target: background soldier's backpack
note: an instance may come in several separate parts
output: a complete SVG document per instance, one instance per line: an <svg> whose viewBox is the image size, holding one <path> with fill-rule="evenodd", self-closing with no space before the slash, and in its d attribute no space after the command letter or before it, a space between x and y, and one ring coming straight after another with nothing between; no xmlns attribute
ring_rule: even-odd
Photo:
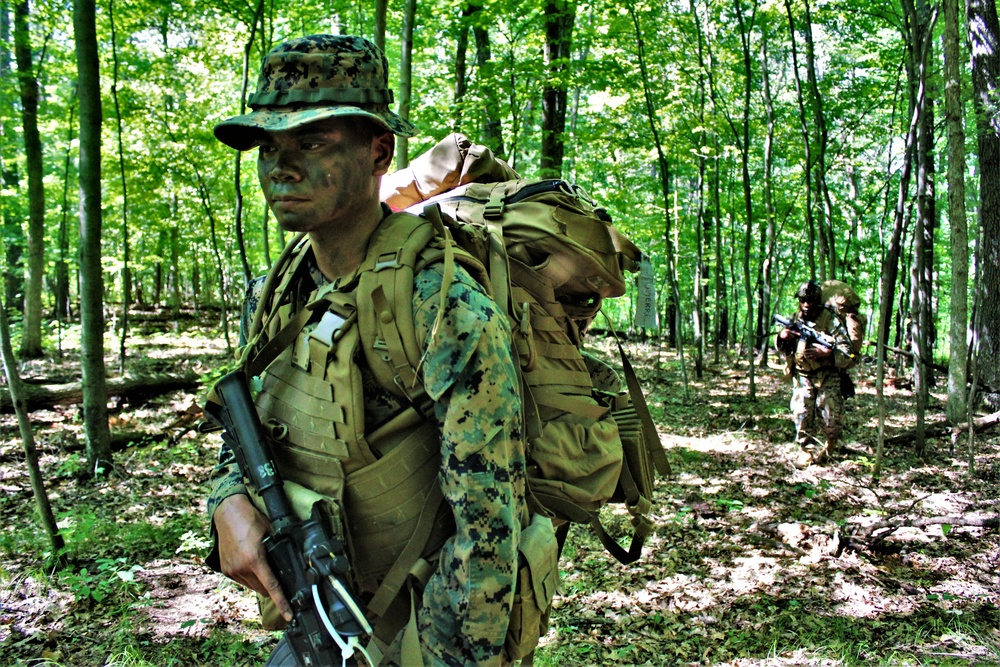
<svg viewBox="0 0 1000 667"><path fill-rule="evenodd" d="M383 177L382 197L392 208L420 212L437 224L442 239L450 237L488 269L490 290L497 303L507 308L523 387L530 499L534 510L551 516L557 524L568 522L589 524L607 549L622 563L635 562L652 527L649 517L655 472L668 476L669 467L638 382L623 348L619 347L627 387L603 361L582 352L582 334L599 310L603 299L625 294L625 272L637 272L642 255L638 248L615 228L609 215L576 186L560 180L522 180L488 150L457 134L448 136L402 171ZM414 369L419 362L417 349L392 353L393 330L410 309L409 302L398 297L390 315L384 315L390 301L376 293L373 310L358 317L363 340L391 348L377 374L386 374L382 385L399 385L398 368L406 361ZM598 510L608 501L624 503L632 517L634 535L627 551L609 536L598 519ZM358 291L398 290L400 282L387 273L371 273L385 288L361 284ZM382 230L373 241L391 253L396 246L391 230Z"/></svg>
<svg viewBox="0 0 1000 667"><path fill-rule="evenodd" d="M866 325L866 317L860 313L861 299L852 287L843 281L835 280L826 280L821 285L821 300L825 305L833 310L843 319L846 329L844 333L849 340L855 354L859 353L863 344Z"/></svg>

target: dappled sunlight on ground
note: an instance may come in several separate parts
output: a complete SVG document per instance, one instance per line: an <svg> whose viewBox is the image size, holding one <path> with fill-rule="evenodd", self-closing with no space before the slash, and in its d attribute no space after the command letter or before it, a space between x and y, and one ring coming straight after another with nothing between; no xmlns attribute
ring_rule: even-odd
<svg viewBox="0 0 1000 667"><path fill-rule="evenodd" d="M911 442L886 447L883 475L873 480L876 403L871 380L858 382L858 396L847 404L846 453L821 466L795 469L787 384L773 368L757 373L757 400L748 398L745 368L707 367L703 379L689 378L690 397L685 398L673 356L645 344L629 344L674 475L658 482L650 517L654 526L638 562L624 567L607 554L585 526L573 526L562 556L560 586L549 629L535 658L538 666L760 667L890 665L1000 665L1000 578L1000 537L997 530L957 522L995 517L1000 496L1000 440L987 432L977 439L977 474L970 477L964 452L949 453L949 442L929 440L925 459L917 459ZM198 409L193 392L175 391L113 413L113 430L148 432L156 437L116 452L116 474L91 484L79 481L84 449L79 407L57 406L33 412L41 463L55 509L74 546L70 571L49 573L28 556L39 548L26 543L34 521L30 489L13 415L0 414L0 529L9 554L0 559L0 654L34 662L48 657L61 666L103 667L116 637L187 652L179 665L261 665L276 636L260 629L254 597L203 564L209 540L203 501L219 438L189 430ZM217 334L210 343L196 333L151 335L148 368L211 371L228 362ZM906 433L914 422L907 392L895 388L886 394L891 434ZM73 600L70 574L85 582L126 586L125 597ZM627 548L631 534L630 514L619 504L602 509L602 523ZM28 365L36 377L63 373L71 364ZM952 523L903 526L902 521L947 516ZM173 356L182 342L198 354ZM107 609L114 598L122 609Z"/></svg>
<svg viewBox="0 0 1000 667"><path fill-rule="evenodd" d="M963 465L931 443L933 458L923 463L913 458L912 445L895 445L886 451L885 468L879 484L872 481L874 389L860 382L858 396L848 404L846 453L821 466L796 469L787 409L788 387L778 376L758 375L758 402L750 402L736 372L716 374L704 393L686 404L674 393L662 402L650 401L655 414L662 409L661 440L673 469L673 478L661 483L654 504L655 531L646 544L643 561L627 567L616 565L584 531L573 530L564 560L561 597L541 653L543 664L592 665L710 665L748 667L937 663L935 655L948 655L964 664L1000 664L1000 632L981 628L1000 626L1000 614L995 605L1000 587L1000 541L996 529L954 526L946 536L940 526L879 528L885 522L932 516L994 517L1000 492L995 482L970 480ZM1000 469L1000 448L995 437L981 439L979 469ZM889 404L893 434L913 427L912 413ZM624 540L628 534L627 515L608 507L601 514ZM758 647L754 657L725 654L729 647ZM879 663L894 654L914 656L909 662ZM906 394L894 389L887 397L898 402ZM978 637L964 633L975 626Z"/></svg>

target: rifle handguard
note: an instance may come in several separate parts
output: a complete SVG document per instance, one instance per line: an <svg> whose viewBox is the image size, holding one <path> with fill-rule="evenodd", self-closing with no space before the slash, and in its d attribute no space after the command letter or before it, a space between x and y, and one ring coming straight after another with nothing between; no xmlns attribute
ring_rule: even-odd
<svg viewBox="0 0 1000 667"><path fill-rule="evenodd" d="M358 638L373 631L362 610L349 591L344 579L349 568L342 541L332 535L318 505L313 506L311 518L301 521L295 513L270 450L264 429L249 391L244 371L234 371L221 378L214 388L219 403L210 403L204 408L209 417L224 428L223 440L234 451L240 471L260 496L273 533L264 540L268 561L293 609L293 618L286 631L286 637L300 667L332 667L336 662L344 665L357 651L373 664Z"/></svg>

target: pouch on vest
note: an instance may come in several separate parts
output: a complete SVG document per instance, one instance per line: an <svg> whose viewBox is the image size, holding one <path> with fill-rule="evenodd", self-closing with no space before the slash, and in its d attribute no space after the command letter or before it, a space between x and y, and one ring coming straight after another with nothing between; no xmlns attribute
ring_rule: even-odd
<svg viewBox="0 0 1000 667"><path fill-rule="evenodd" d="M519 660L532 653L540 638L547 631L552 599L558 585L558 545L551 520L537 513L529 526L522 531L520 544L519 567L514 601L504 645L504 656L509 661Z"/></svg>

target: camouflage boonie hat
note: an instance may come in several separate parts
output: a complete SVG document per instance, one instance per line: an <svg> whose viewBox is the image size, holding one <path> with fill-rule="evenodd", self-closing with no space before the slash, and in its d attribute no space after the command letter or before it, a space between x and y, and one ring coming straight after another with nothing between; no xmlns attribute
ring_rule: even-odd
<svg viewBox="0 0 1000 667"><path fill-rule="evenodd" d="M214 127L215 138L238 150L247 150L256 145L256 130L286 130L312 122L338 116L356 116L367 117L399 136L413 136L416 128L410 123L388 109L394 97L388 86L387 59L370 40L356 36L330 35L311 35L281 43L272 49L263 60L256 90L247 100L253 112L225 120Z"/></svg>

